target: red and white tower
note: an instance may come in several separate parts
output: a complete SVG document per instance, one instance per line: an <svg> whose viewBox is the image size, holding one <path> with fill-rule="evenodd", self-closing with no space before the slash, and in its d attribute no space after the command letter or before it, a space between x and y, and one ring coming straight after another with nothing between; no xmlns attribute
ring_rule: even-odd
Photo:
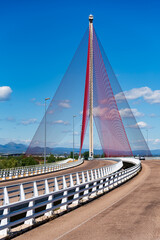
<svg viewBox="0 0 160 240"><path fill-rule="evenodd" d="M90 51L89 52L89 160L92 160L93 158L93 15L90 15L89 18L89 38L90 36L89 42L90 46L89 47Z"/></svg>

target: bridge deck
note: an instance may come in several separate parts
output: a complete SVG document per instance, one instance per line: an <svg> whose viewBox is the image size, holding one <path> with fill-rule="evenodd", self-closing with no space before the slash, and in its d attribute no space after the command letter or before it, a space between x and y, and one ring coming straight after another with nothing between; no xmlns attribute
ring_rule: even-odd
<svg viewBox="0 0 160 240"><path fill-rule="evenodd" d="M3 182L5 181L0 182L0 187L11 185L22 183L33 181L39 180L47 178L49 178L61 175L72 173L79 171L87 170L89 169L98 168L109 165L114 164L116 163L114 161L102 160L93 160L91 161L84 161L84 163L79 166L71 168L64 170L62 170L55 172L39 175L37 175L30 177L19 179L18 179L7 181Z"/></svg>
<svg viewBox="0 0 160 240"><path fill-rule="evenodd" d="M160 230L159 226L160 222L160 197L159 193L160 185L160 161L156 160L143 162L143 168L138 176L127 183L103 196L75 210L52 221L30 231L16 238L17 240L34 239L42 240L43 239L47 240L52 239L61 239L65 240L72 239L96 239L94 240L107 239L117 240L140 239L146 240L155 239L160 239Z"/></svg>

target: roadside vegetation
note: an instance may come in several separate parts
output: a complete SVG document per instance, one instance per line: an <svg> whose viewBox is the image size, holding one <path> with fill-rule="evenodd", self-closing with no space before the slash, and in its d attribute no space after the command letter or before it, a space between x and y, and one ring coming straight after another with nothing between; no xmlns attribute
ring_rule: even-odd
<svg viewBox="0 0 160 240"><path fill-rule="evenodd" d="M0 158L0 169L13 168L27 166L42 164L44 163L44 157L34 156L28 156L22 155L20 156L10 156L6 157L2 156ZM49 163L60 161L65 159L69 157L67 156L68 157L55 156L51 154L50 156L46 158L46 162Z"/></svg>
<svg viewBox="0 0 160 240"><path fill-rule="evenodd" d="M31 157L26 157L22 155L20 156L15 156L17 157L12 156L4 157L0 157L0 169L12 168L26 166L39 164L39 161L30 156Z"/></svg>
<svg viewBox="0 0 160 240"><path fill-rule="evenodd" d="M1 156L0 159L0 169L13 168L27 166L42 164L44 163L44 157L34 156L28 156L23 155L19 156L11 156L5 157L7 156ZM68 158L73 158L73 152L71 152L70 155L66 156L56 156L52 154L50 156L46 157L46 161L47 163L51 163L64 160ZM89 152L87 151L83 153L82 156L85 160L87 160L89 156ZM76 152L74 155L74 159L78 159L79 156ZM98 155L94 155L94 158L98 158L103 156Z"/></svg>

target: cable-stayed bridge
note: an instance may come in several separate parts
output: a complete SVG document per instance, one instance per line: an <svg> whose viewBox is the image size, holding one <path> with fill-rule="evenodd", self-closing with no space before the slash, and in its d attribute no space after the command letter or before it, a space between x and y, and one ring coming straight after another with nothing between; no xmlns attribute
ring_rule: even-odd
<svg viewBox="0 0 160 240"><path fill-rule="evenodd" d="M93 160L94 154L94 144L99 143L106 157L117 156L125 156L142 155L151 156L151 153L143 136L130 107L111 66L93 26L93 16L89 15L89 25L73 58L44 116L26 152L27 155L36 154L43 154L45 145L48 153L57 146L72 146L72 123L74 116L77 116L75 123L78 127L76 132L78 137L79 155L81 155L81 151L84 145L89 147L89 158ZM89 124L89 130L87 133L87 127ZM46 129L46 135L44 133Z"/></svg>
<svg viewBox="0 0 160 240"><path fill-rule="evenodd" d="M46 237L47 230L40 228L41 236L34 234L29 237L34 239L39 238L54 239L87 239L87 235L85 235L82 227L81 232L83 238L78 237L76 230L89 223L95 217L97 226L97 217L130 194L139 186L135 179L143 182L149 175L149 165L145 164L143 169L140 160L133 157L135 154L151 156L151 153L138 125L130 107L111 66L93 26L93 16L89 15L89 25L77 50L37 130L26 152L26 155L32 155L50 153L50 150L60 145L69 147L73 143L72 136L72 122L75 116L79 116L76 122L78 129L81 124L81 129L77 135L79 139L79 159L71 164L60 167L56 170L62 171L57 173L52 165L45 165L38 168L37 166L18 170L9 169L3 180L11 180L11 182L0 183L0 197L1 201L0 212L0 233L1 237L14 236L23 232L23 229L28 230L35 226L48 220L74 209L78 206L104 195L101 199L103 201L105 194L110 191L110 196L117 191L111 191L119 186L123 185L122 188L118 188L119 196L115 196L116 200L104 207L104 202L97 205L97 200L95 200L95 205L99 212L96 212L92 207L88 218L83 216L81 222L73 216L76 225L72 227L67 225L62 232L59 228L50 230L49 238ZM104 152L105 158L94 160L94 144L98 142ZM85 161L81 156L82 148L88 144L89 152L89 159L94 161ZM94 233L94 236L85 229L88 235L88 239L105 239L105 233L99 237ZM142 169L142 172L132 181L124 185L123 184L138 174ZM159 167L158 163L154 160L154 164ZM83 164L75 168L71 168L79 164ZM59 225L62 229L63 221ZM67 167L70 168L67 170L61 170ZM119 189L123 189L121 194ZM91 225L94 232L93 223ZM23 239L23 235L18 238ZM86 207L90 208L89 203ZM57 226L56 219L54 224ZM18 180L19 177L24 178Z"/></svg>

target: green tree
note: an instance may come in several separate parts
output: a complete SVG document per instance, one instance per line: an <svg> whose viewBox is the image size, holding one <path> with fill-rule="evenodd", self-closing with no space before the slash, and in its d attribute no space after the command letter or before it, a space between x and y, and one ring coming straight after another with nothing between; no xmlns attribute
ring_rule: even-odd
<svg viewBox="0 0 160 240"><path fill-rule="evenodd" d="M101 158L104 158L105 156L104 152L101 156Z"/></svg>
<svg viewBox="0 0 160 240"><path fill-rule="evenodd" d="M70 155L70 156L68 157L73 158L73 150L72 152L71 150Z"/></svg>
<svg viewBox="0 0 160 240"><path fill-rule="evenodd" d="M52 154L48 157L47 158L47 163L51 163L56 161L56 159L54 155Z"/></svg>
<svg viewBox="0 0 160 240"><path fill-rule="evenodd" d="M83 153L83 156L85 160L88 160L89 155L89 151L87 151Z"/></svg>

